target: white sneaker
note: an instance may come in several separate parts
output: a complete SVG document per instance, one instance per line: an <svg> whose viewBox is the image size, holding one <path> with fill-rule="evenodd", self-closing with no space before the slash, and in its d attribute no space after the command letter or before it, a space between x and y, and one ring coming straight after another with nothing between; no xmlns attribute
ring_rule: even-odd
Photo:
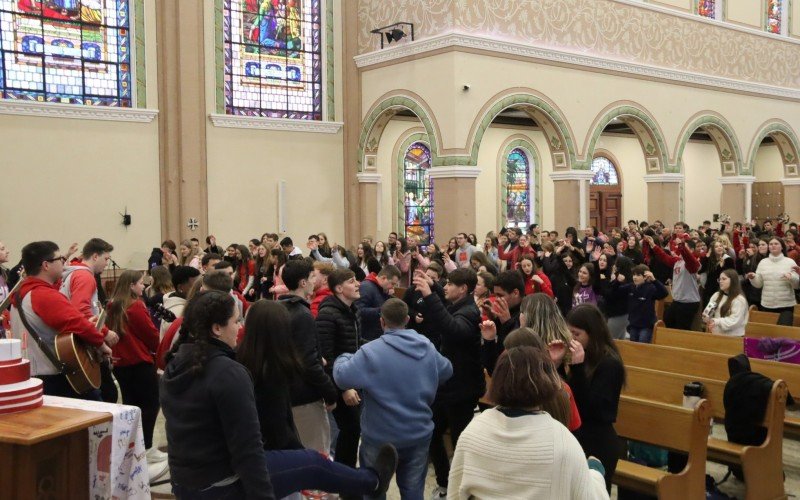
<svg viewBox="0 0 800 500"><path fill-rule="evenodd" d="M149 481L151 483L155 482L165 475L169 470L169 466L167 461L160 461L162 462L148 463L148 467Z"/></svg>
<svg viewBox="0 0 800 500"><path fill-rule="evenodd" d="M153 463L157 463L167 461L168 458L168 454L161 451L156 447L154 446L146 451L146 458L149 464Z"/></svg>
<svg viewBox="0 0 800 500"><path fill-rule="evenodd" d="M447 496L447 489L443 487L439 486L437 486L432 492L430 498L432 500L436 500L440 499L448 497Z"/></svg>

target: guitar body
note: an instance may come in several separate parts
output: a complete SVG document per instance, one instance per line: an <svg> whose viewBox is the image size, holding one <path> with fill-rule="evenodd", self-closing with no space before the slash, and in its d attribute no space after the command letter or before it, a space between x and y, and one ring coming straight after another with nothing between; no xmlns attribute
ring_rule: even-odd
<svg viewBox="0 0 800 500"><path fill-rule="evenodd" d="M90 390L99 388L101 384L100 357L93 348L89 347L77 336L71 333L62 333L57 335L54 343L56 356L66 367L64 372L70 385L77 393L81 394Z"/></svg>

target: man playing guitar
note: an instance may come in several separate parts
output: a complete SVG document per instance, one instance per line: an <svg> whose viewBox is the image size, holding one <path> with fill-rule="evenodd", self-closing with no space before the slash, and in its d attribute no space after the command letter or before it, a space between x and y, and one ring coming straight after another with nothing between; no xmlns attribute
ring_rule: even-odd
<svg viewBox="0 0 800 500"><path fill-rule="evenodd" d="M98 331L90 320L64 296L59 291L58 285L64 269L65 258L60 251L58 245L49 241L40 241L27 244L22 250L22 263L27 276L18 293L13 297L11 315L12 331L26 334L23 338L27 337L25 357L31 361L31 374L43 381L44 394L84 399L100 400L99 391L89 391L83 394L76 393L69 384L66 377L51 359L55 349L54 342L56 335L63 332L71 332L89 345L98 348L104 356L111 356L111 350L104 342L104 335ZM24 325L21 313L44 345L40 347L34 337Z"/></svg>

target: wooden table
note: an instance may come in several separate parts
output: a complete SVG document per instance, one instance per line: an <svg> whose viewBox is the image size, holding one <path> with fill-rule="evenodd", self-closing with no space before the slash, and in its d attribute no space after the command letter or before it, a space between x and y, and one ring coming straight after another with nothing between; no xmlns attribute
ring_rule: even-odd
<svg viewBox="0 0 800 500"><path fill-rule="evenodd" d="M0 495L3 499L26 500L40 498L55 499L84 499L89 497L89 440L88 427L111 421L112 414L46 406L32 410L8 415L0 415Z"/></svg>

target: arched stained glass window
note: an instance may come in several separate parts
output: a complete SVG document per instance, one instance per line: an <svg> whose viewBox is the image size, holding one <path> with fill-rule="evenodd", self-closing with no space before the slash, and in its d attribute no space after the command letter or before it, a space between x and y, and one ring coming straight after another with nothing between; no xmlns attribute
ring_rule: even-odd
<svg viewBox="0 0 800 500"><path fill-rule="evenodd" d="M776 34L782 34L782 29L784 13L784 5L787 0L766 0L766 25L765 27L768 32Z"/></svg>
<svg viewBox="0 0 800 500"><path fill-rule="evenodd" d="M590 183L591 185L606 186L613 186L618 185L618 174L615 166L611 160L602 156L600 156L593 159L591 169L593 176Z"/></svg>
<svg viewBox="0 0 800 500"><path fill-rule="evenodd" d="M132 107L132 92L129 0L0 0L0 94L3 98L32 101L122 107Z"/></svg>
<svg viewBox="0 0 800 500"><path fill-rule="evenodd" d="M430 243L434 237L433 188L432 181L429 176L429 170L431 166L431 156L429 147L419 141L410 145L406 151L404 159L404 188L403 192L405 212L405 236L417 235L422 243Z"/></svg>
<svg viewBox="0 0 800 500"><path fill-rule="evenodd" d="M697 0L697 13L701 16L714 19L717 18L717 0Z"/></svg>
<svg viewBox="0 0 800 500"><path fill-rule="evenodd" d="M530 182L530 164L528 156L521 148L515 148L508 155L506 163L505 185L506 189L506 227L512 227L527 228L531 221Z"/></svg>
<svg viewBox="0 0 800 500"><path fill-rule="evenodd" d="M224 90L226 114L312 120L322 120L322 25L320 0L224 0L223 16L224 36Z"/></svg>

